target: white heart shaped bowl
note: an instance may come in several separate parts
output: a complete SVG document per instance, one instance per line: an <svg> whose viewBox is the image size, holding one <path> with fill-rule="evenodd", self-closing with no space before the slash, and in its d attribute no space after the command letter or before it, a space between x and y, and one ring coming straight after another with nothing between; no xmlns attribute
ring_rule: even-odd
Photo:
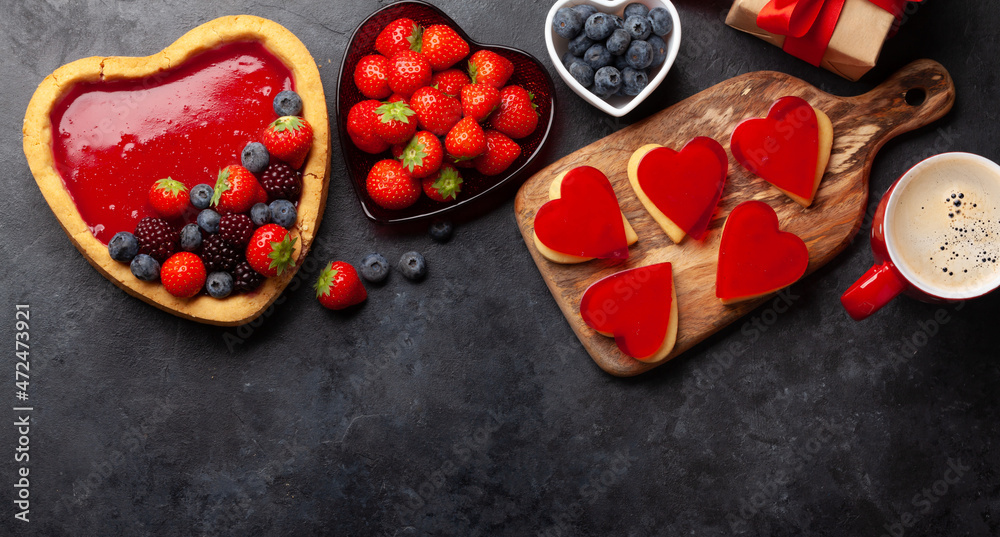
<svg viewBox="0 0 1000 537"><path fill-rule="evenodd" d="M670 0L559 0L552 7L547 16L545 26L545 34L547 49L558 74L573 91L589 103L611 116L620 117L630 112L651 94L666 76L673 64L679 51L681 36L680 20L677 12ZM662 7L668 11L673 21L673 29L665 40L667 47L667 54L664 61L655 73L650 73L648 85L635 97L613 96L605 99L591 92L574 79L561 60L568 50L568 40L555 34L552 23L555 14L561 7L571 7L583 4L592 5L600 11L608 14L621 15L626 5L633 2L642 3L649 8Z"/></svg>

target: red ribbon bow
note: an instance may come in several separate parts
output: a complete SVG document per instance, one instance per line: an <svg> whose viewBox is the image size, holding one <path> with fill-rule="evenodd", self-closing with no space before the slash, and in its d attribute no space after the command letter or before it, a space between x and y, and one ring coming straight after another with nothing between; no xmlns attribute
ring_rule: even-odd
<svg viewBox="0 0 1000 537"><path fill-rule="evenodd" d="M770 0L759 13L757 19L758 27L771 33L787 36L783 48L787 52L818 67L824 56L846 0ZM919 2L923 0L867 0L899 18L907 2Z"/></svg>

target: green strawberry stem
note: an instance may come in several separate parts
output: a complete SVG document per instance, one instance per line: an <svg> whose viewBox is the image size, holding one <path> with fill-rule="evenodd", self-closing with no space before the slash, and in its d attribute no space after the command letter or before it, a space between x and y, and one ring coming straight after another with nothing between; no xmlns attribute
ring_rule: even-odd
<svg viewBox="0 0 1000 537"><path fill-rule="evenodd" d="M317 298L329 294L335 278L339 271L332 268L333 262L330 262L321 272L317 281L314 285L314 290L315 288Z"/></svg>
<svg viewBox="0 0 1000 537"><path fill-rule="evenodd" d="M223 193L230 190L231 186L229 182L229 177L230 173L227 167L221 170L214 188L213 196L210 201L211 206L217 206Z"/></svg>
<svg viewBox="0 0 1000 537"><path fill-rule="evenodd" d="M293 265L292 258L296 238L286 234L283 240L270 243L272 250L267 256L271 259L270 268L276 269L278 276Z"/></svg>

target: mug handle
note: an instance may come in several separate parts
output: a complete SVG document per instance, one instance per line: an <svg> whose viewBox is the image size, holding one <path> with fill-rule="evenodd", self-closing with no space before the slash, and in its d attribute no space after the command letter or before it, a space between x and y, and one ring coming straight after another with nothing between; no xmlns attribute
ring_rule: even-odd
<svg viewBox="0 0 1000 537"><path fill-rule="evenodd" d="M884 306L903 291L906 286L891 262L887 260L880 265L874 265L846 291L841 295L841 302L849 315L855 320L863 320Z"/></svg>

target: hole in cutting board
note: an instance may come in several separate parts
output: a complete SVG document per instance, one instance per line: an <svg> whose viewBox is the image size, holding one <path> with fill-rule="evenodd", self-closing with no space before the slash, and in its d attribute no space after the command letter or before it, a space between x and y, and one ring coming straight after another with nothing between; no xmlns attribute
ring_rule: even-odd
<svg viewBox="0 0 1000 537"><path fill-rule="evenodd" d="M914 88L905 92L904 99L907 104L911 106L919 106L925 101L926 97L926 91L922 88Z"/></svg>

